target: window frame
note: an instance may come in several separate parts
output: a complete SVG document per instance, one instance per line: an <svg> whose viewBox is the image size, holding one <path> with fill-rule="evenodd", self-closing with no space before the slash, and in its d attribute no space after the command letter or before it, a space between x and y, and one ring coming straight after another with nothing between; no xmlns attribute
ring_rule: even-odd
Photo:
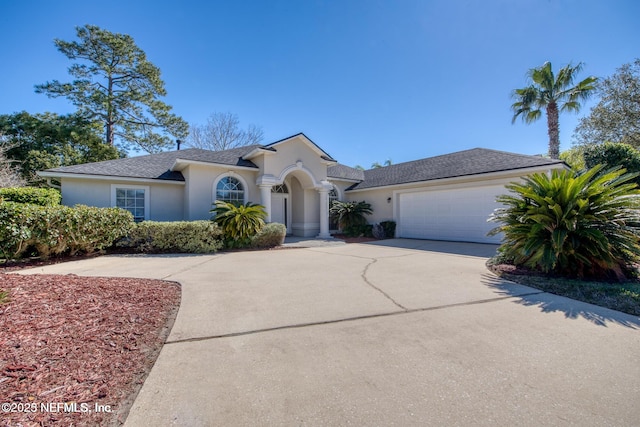
<svg viewBox="0 0 640 427"><path fill-rule="evenodd" d="M228 178L232 178L238 181L243 188L243 195L242 204L246 204L248 200L249 193L249 189L246 181L242 177L237 174L233 173L226 173L222 174L216 178L213 184L212 193L213 202L219 200L223 200L217 198L217 188L219 184L223 179Z"/></svg>
<svg viewBox="0 0 640 427"><path fill-rule="evenodd" d="M126 190L144 190L144 219L145 221L150 219L150 186L145 186L126 184L111 184L111 207L117 207L117 190L121 189ZM124 209L128 211L128 209L120 207Z"/></svg>

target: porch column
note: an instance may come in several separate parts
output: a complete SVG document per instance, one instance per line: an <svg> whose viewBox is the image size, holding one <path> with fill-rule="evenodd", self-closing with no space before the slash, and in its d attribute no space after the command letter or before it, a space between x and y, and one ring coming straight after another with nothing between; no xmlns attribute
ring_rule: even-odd
<svg viewBox="0 0 640 427"><path fill-rule="evenodd" d="M261 184L259 185L261 196L261 204L264 206L267 216L265 221L268 223L271 222L271 196L272 184Z"/></svg>
<svg viewBox="0 0 640 427"><path fill-rule="evenodd" d="M329 189L323 186L323 187L318 189L319 194L320 198L320 232L317 238L330 238L329 229L329 208L328 197Z"/></svg>

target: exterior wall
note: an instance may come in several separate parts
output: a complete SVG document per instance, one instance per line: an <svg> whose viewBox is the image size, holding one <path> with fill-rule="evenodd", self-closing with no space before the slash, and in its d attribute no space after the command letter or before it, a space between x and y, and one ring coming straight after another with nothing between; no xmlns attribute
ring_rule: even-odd
<svg viewBox="0 0 640 427"><path fill-rule="evenodd" d="M292 176L289 181L289 188L291 200L292 216L292 234L296 236L304 236L304 218L305 216L304 191L298 179Z"/></svg>
<svg viewBox="0 0 640 427"><path fill-rule="evenodd" d="M348 198L348 194L345 190L354 184L356 183L354 182L334 180L333 181L330 177L329 179L330 183L334 185L337 188L338 192L339 200L344 201L350 200Z"/></svg>
<svg viewBox="0 0 640 427"><path fill-rule="evenodd" d="M61 180L62 204L69 206L77 204L99 207L112 207L111 185L149 187L149 219L157 221L174 221L183 220L183 208L184 186L179 184L159 184L135 181L116 181L63 178Z"/></svg>
<svg viewBox="0 0 640 427"><path fill-rule="evenodd" d="M62 177L61 182L62 205L71 206L78 204L99 207L111 207L111 186L112 182L108 181L102 181L79 179L70 179Z"/></svg>
<svg viewBox="0 0 640 427"><path fill-rule="evenodd" d="M377 189L353 193L349 192L346 192L346 201L363 201L370 203L373 211L372 215L367 216L368 222L372 224L378 223L382 221L394 220L394 197L393 190L389 188ZM389 197L392 200L388 201Z"/></svg>
<svg viewBox="0 0 640 427"><path fill-rule="evenodd" d="M159 221L179 221L184 219L184 213L183 209L184 203L184 186L180 185L167 185L161 186L155 185L151 185L149 198L150 206L150 220Z"/></svg>
<svg viewBox="0 0 640 427"><path fill-rule="evenodd" d="M232 176L238 179L245 184L245 200L254 203L260 203L260 193L259 188L255 185L257 172L241 170L231 171L225 167L191 164L182 171L186 181L184 205L185 219L192 220L211 219L210 209L211 211L215 195L214 183L220 178L224 176Z"/></svg>
<svg viewBox="0 0 640 427"><path fill-rule="evenodd" d="M304 218L303 237L314 237L318 235L320 231L320 195L318 191L314 189L304 190Z"/></svg>
<svg viewBox="0 0 640 427"><path fill-rule="evenodd" d="M295 165L297 161L302 161L303 166L308 169L318 182L321 180L326 179L327 165L323 163L320 157L304 142L300 139L295 139L276 146L277 153L271 154L267 154L263 156L264 168L263 173L272 175L278 178L284 169L290 166Z"/></svg>

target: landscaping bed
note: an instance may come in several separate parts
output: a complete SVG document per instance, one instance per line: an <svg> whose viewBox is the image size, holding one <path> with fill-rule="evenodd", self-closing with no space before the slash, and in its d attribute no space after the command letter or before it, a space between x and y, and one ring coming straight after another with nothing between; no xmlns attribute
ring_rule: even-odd
<svg viewBox="0 0 640 427"><path fill-rule="evenodd" d="M490 271L502 278L510 281L532 287L543 291L615 310L640 317L640 283L637 279L619 283L615 282L601 282L562 278L543 274L521 267L505 264L494 264L490 261L486 264Z"/></svg>
<svg viewBox="0 0 640 427"><path fill-rule="evenodd" d="M0 273L0 288L8 293L8 301L0 305L0 401L3 405L2 425L36 426L57 424L78 426L117 425L123 423L137 393L154 363L173 323L180 301L180 289L177 283L145 279L82 277L71 275L17 275Z"/></svg>

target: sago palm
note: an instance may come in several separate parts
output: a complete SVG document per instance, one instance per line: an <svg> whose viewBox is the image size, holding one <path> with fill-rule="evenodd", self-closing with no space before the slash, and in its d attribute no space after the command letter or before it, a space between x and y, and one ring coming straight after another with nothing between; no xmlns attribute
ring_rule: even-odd
<svg viewBox="0 0 640 427"><path fill-rule="evenodd" d="M490 232L491 236L503 232L503 244L499 250L516 264L559 275L579 277L590 276L595 277L619 275L640 255L638 240L640 236L640 192L632 181L637 174L628 174L623 170L611 170L603 172L601 165L580 173L572 170L554 171L549 175L540 173L529 176L521 183L512 183L506 186L512 194L497 197L497 201L506 206L495 210L490 220L502 224Z"/></svg>
<svg viewBox="0 0 640 427"><path fill-rule="evenodd" d="M330 216L335 219L343 230L347 227L366 224L367 222L365 215L370 215L372 212L371 204L364 202L365 201L357 202L353 201L351 202L333 201L333 202L330 208Z"/></svg>
<svg viewBox="0 0 640 427"><path fill-rule="evenodd" d="M514 113L512 123L520 116L526 124L537 121L542 115L542 109L546 111L549 140L549 156L554 159L558 159L560 146L559 135L559 113L565 111L578 112L581 106L580 102L589 98L596 89L597 77L588 77L574 86L575 77L582 69L582 62L574 66L570 64L560 69L557 75L553 74L551 63L547 62L540 67L529 69L528 76L531 84L524 88L514 90L512 97L517 101L510 106Z"/></svg>
<svg viewBox="0 0 640 427"><path fill-rule="evenodd" d="M263 206L258 204L249 203L242 205L237 205L222 201L215 201L215 208L210 211L216 215L212 220L222 229L225 240L229 246L240 246L249 245L251 237L259 232L265 224L266 213Z"/></svg>

